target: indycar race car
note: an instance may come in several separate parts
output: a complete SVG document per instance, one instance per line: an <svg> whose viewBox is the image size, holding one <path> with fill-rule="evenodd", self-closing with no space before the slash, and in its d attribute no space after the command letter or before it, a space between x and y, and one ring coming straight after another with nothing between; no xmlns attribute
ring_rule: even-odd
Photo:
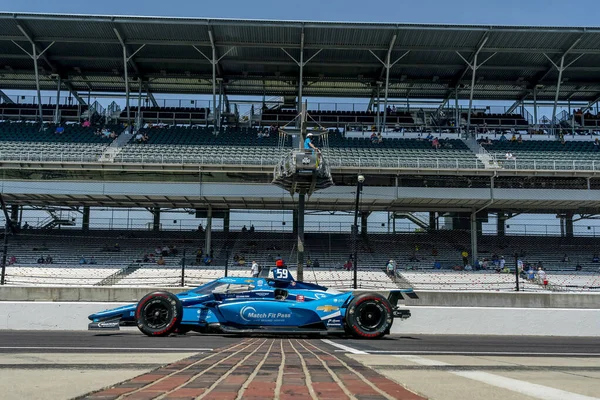
<svg viewBox="0 0 600 400"><path fill-rule="evenodd" d="M120 326L136 326L147 336L165 336L175 333L183 334L190 331L231 333L306 334L332 334L351 335L358 338L379 338L389 333L394 319L405 319L410 317L410 310L398 308L397 302L405 296L414 299L419 297L410 289L391 290L387 298L375 292L366 293L338 292L316 284L295 281L289 270L276 268L271 271L274 278L223 277L189 291L175 294L163 291L152 292L145 296L137 303L93 314L88 317L92 321L89 325L89 330L118 330Z"/></svg>

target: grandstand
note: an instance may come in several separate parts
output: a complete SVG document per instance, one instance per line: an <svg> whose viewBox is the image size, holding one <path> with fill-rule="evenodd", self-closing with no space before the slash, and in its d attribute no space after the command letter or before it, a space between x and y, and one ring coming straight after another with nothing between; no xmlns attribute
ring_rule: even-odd
<svg viewBox="0 0 600 400"><path fill-rule="evenodd" d="M77 215L77 226L57 220L9 236L9 255L18 261L6 268L7 285L164 286L196 285L227 272L245 276L251 257L268 267L279 252L295 272L299 232L298 200L271 185L274 167L300 139L281 135L279 129L292 122L303 105L307 103L309 128L329 128L329 134L315 145L322 148L336 186L315 193L305 204L308 211L355 213L360 234L307 232L301 251L322 267L305 269L305 280L344 289L352 287L352 273L341 268L355 249L357 254L359 288L390 288L409 284L421 290L513 290L514 276L490 271L455 271L463 262L460 253L467 249L470 263L502 254L510 261L515 251L523 252L526 263L545 265L551 281L548 285L522 280L524 290L598 290L595 238L575 238L573 222L600 214L598 146L593 144L599 125L600 68L597 64L600 30L592 28L377 24L277 21L216 20L0 13L0 62L5 65L0 82L0 192L8 205L9 218L19 225L33 213L53 207L66 207ZM237 209L293 210L295 222L290 232L256 232L244 236L230 231L230 214ZM180 251L179 255L165 257L165 266L143 260L166 240L161 233L161 211L189 210L207 225L208 232L187 232L169 239ZM154 215L147 230L101 232L89 227L96 211L145 208ZM506 236L505 223L520 213L542 214L561 219L562 237ZM418 226L418 233L368 232L369 215L379 212L403 218ZM31 90L39 86L41 91L58 91L56 98L27 100L1 90ZM92 95L121 97L127 106L90 104ZM19 48L32 47L45 52L36 62L41 72L34 80L34 61ZM495 235L482 234L481 223L492 215L498 221ZM312 103L312 98L360 99L362 103ZM198 249L212 249L212 264L206 265L194 255ZM397 261L398 273L390 278L384 269L389 258ZM197 96L192 99L159 99L162 94ZM552 107L550 118L537 115L540 107ZM53 265L35 263L40 256L53 258ZM429 221L420 221L414 212L429 212ZM356 181L359 174L366 178L362 194ZM559 74L554 65L560 61L569 66ZM215 219L223 220L222 230L211 227ZM117 240L120 251L105 251ZM510 141L512 135L523 135L523 142ZM81 256L97 264L78 264ZM308 61L299 65L295 58L301 55ZM568 253L572 262L559 261ZM561 115L555 109L569 106ZM116 132L110 137L97 131Z"/></svg>

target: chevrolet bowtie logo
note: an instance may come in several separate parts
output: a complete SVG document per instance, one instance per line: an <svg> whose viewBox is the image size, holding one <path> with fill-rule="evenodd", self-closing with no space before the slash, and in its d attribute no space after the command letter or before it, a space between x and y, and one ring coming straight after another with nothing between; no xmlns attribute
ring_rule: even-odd
<svg viewBox="0 0 600 400"><path fill-rule="evenodd" d="M324 305L323 306L319 306L315 309L322 311L327 312L335 311L339 310L339 307L330 305Z"/></svg>

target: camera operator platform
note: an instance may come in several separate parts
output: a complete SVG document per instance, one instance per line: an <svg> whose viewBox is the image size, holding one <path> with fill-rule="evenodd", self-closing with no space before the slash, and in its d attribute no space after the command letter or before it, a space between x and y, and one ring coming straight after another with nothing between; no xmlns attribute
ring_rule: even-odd
<svg viewBox="0 0 600 400"><path fill-rule="evenodd" d="M311 196L314 191L327 188L334 185L329 168L323 156L324 151L328 150L328 130L321 127L307 130L307 121L309 117L306 111L306 105L304 105L302 112L293 120L279 130L280 137L285 140L280 140L280 147L287 142L286 138L291 136L294 150L288 152L276 166L272 183L290 192L293 197L295 193ZM297 120L301 121L299 128L287 126Z"/></svg>
<svg viewBox="0 0 600 400"><path fill-rule="evenodd" d="M306 102L301 113L293 120L279 130L280 139L279 144L281 151L289 141L288 137L292 137L292 150L286 153L280 162L275 166L273 179L272 183L288 191L293 196L298 193L297 215L298 219L296 232L297 236L297 279L303 282L304 254L304 223L305 201L307 194L309 198L315 191L333 186L333 180L327 163L322 154L328 150L328 131L315 123L319 128L307 130L307 120L310 116L306 113ZM299 127L287 127L295 121Z"/></svg>

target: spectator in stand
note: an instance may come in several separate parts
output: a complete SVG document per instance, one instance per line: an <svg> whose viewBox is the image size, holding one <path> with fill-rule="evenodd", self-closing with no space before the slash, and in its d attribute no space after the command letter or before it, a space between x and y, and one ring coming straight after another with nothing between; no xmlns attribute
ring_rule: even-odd
<svg viewBox="0 0 600 400"><path fill-rule="evenodd" d="M53 264L53 258L49 255L48 255L45 260L45 263L48 264Z"/></svg>
<svg viewBox="0 0 600 400"><path fill-rule="evenodd" d="M8 265L12 265L16 263L17 261L16 257L13 255L12 255L9 260Z"/></svg>
<svg viewBox="0 0 600 400"><path fill-rule="evenodd" d="M320 267L320 263L319 263L318 259L315 259L313 266L314 268L318 268Z"/></svg>
<svg viewBox="0 0 600 400"><path fill-rule="evenodd" d="M203 261L205 265L206 266L207 266L211 265L212 261L212 259L208 254L204 257Z"/></svg>
<svg viewBox="0 0 600 400"><path fill-rule="evenodd" d="M437 150L441 147L440 143L437 137L435 137L434 139L433 137L432 143L432 147Z"/></svg>
<svg viewBox="0 0 600 400"><path fill-rule="evenodd" d="M259 266L257 262L256 261L252 261L251 269L251 273L252 277L257 278L259 275Z"/></svg>
<svg viewBox="0 0 600 400"><path fill-rule="evenodd" d="M380 144L383 142L383 138L381 133L378 133L377 136L377 143Z"/></svg>
<svg viewBox="0 0 600 400"><path fill-rule="evenodd" d="M198 249L196 253L196 263L199 265L203 258L203 249Z"/></svg>
<svg viewBox="0 0 600 400"><path fill-rule="evenodd" d="M86 118L82 124L82 127L86 127L86 128L91 126L91 124L89 120L87 119Z"/></svg>
<svg viewBox="0 0 600 400"><path fill-rule="evenodd" d="M87 261L83 255L82 255L79 261L79 264L82 265L87 264Z"/></svg>
<svg viewBox="0 0 600 400"><path fill-rule="evenodd" d="M499 139L500 142L506 142L507 140L507 139L504 133L502 133L501 137Z"/></svg>
<svg viewBox="0 0 600 400"><path fill-rule="evenodd" d="M463 267L467 265L469 263L468 258L469 255L467 251L465 250L464 249L461 253L462 258L463 262Z"/></svg>
<svg viewBox="0 0 600 400"><path fill-rule="evenodd" d="M528 269L527 272L527 280L532 281L534 280L535 276L535 272L532 265L530 264Z"/></svg>
<svg viewBox="0 0 600 400"><path fill-rule="evenodd" d="M594 254L593 256L592 263L598 263L600 262L600 258L599 258L598 254Z"/></svg>
<svg viewBox="0 0 600 400"><path fill-rule="evenodd" d="M168 246L166 245L164 246L163 247L161 253L162 256L169 256L169 252L170 250Z"/></svg>
<svg viewBox="0 0 600 400"><path fill-rule="evenodd" d="M203 231L204 233L204 229L202 224L201 222L198 226L198 232L202 233Z"/></svg>
<svg viewBox="0 0 600 400"><path fill-rule="evenodd" d="M441 264L438 260L434 260L433 268L436 269L441 269Z"/></svg>
<svg viewBox="0 0 600 400"><path fill-rule="evenodd" d="M507 151L505 155L506 160L516 160L516 159L512 153L513 152Z"/></svg>
<svg viewBox="0 0 600 400"><path fill-rule="evenodd" d="M522 143L523 141L522 136L520 133L517 140L518 143Z"/></svg>
<svg viewBox="0 0 600 400"><path fill-rule="evenodd" d="M135 137L134 140L135 138L136 143L141 143L143 138L143 136L141 132L139 130Z"/></svg>
<svg viewBox="0 0 600 400"><path fill-rule="evenodd" d="M393 260L389 260L387 264L386 269L388 276L393 277L395 277L395 266Z"/></svg>
<svg viewBox="0 0 600 400"><path fill-rule="evenodd" d="M569 262L569 258L567 254L564 254L562 262Z"/></svg>
<svg viewBox="0 0 600 400"><path fill-rule="evenodd" d="M255 232L255 228L253 224L252 224L249 230L249 233L253 233Z"/></svg>
<svg viewBox="0 0 600 400"><path fill-rule="evenodd" d="M157 266L158 265L164 266L166 263L162 255L161 255L157 261L156 262Z"/></svg>
<svg viewBox="0 0 600 400"><path fill-rule="evenodd" d="M97 263L93 256L92 256L89 261L89 264L93 265L96 264L97 264Z"/></svg>
<svg viewBox="0 0 600 400"><path fill-rule="evenodd" d="M536 273L537 282L538 284L542 284L545 286L548 284L547 275L545 271L541 268L538 268L537 275Z"/></svg>
<svg viewBox="0 0 600 400"><path fill-rule="evenodd" d="M464 267L464 271L472 271L473 269L471 265L470 264L466 264Z"/></svg>
<svg viewBox="0 0 600 400"><path fill-rule="evenodd" d="M376 143L377 139L377 133L374 131L373 131L370 137L371 143Z"/></svg>
<svg viewBox="0 0 600 400"><path fill-rule="evenodd" d="M61 126L57 126L55 132L57 134L62 135L64 133L65 129L65 128Z"/></svg>
<svg viewBox="0 0 600 400"><path fill-rule="evenodd" d="M241 232L243 233L247 233L248 231L247 227L246 226L245 224L242 228Z"/></svg>
<svg viewBox="0 0 600 400"><path fill-rule="evenodd" d="M353 261L347 260L343 267L344 269L348 271L352 270L353 265L352 262Z"/></svg>
<svg viewBox="0 0 600 400"><path fill-rule="evenodd" d="M31 228L28 223L29 222L25 222L22 228L24 230L30 229Z"/></svg>
<svg viewBox="0 0 600 400"><path fill-rule="evenodd" d="M143 259L142 257L142 262L146 263L150 261L149 255L148 254L144 254Z"/></svg>
<svg viewBox="0 0 600 400"><path fill-rule="evenodd" d="M499 270L502 271L504 270L506 265L506 260L505 262L504 256L501 256L499 262Z"/></svg>
<svg viewBox="0 0 600 400"><path fill-rule="evenodd" d="M597 137L594 141L594 151L596 152L600 150L600 141Z"/></svg>

